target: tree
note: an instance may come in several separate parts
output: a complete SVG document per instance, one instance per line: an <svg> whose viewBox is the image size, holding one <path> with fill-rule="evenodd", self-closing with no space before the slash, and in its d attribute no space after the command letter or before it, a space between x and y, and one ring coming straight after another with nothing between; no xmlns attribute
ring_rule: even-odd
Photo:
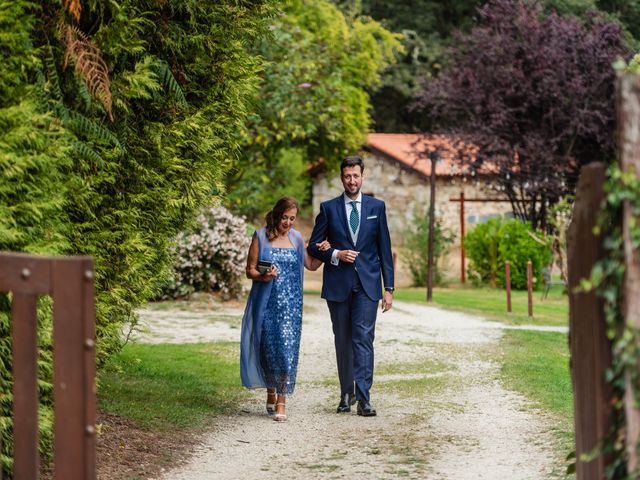
<svg viewBox="0 0 640 480"><path fill-rule="evenodd" d="M421 127L423 119L409 108L413 95L419 88L419 78L430 75L436 77L450 62L448 50L454 40L454 34L459 31L468 32L474 24L477 10L486 0L466 0L454 2L444 2L437 0L404 0L389 2L378 0L333 0L347 14L354 11L372 17L391 31L402 33L405 53L400 55L397 63L392 65L384 72L380 87L371 92L375 130L381 132L412 132ZM638 50L640 38L640 3L635 0L540 0L539 4L545 16L554 13L561 16L575 16L582 19L597 11L606 12L608 18L621 24L625 30L625 38L628 44Z"/></svg>
<svg viewBox="0 0 640 480"><path fill-rule="evenodd" d="M393 32L402 33L402 41L404 52L398 54L398 61L390 66L383 72L381 84L375 88L370 90L373 109L374 129L378 132L412 132L421 119L416 114L408 109L413 95L419 87L419 79L426 75L437 75L448 60L446 49L450 42L452 33L457 30L466 30L472 26L475 11L485 0L462 0L454 2L444 2L437 0L402 0L391 2L376 0L334 0L347 15L361 14L371 17Z"/></svg>
<svg viewBox="0 0 640 480"><path fill-rule="evenodd" d="M537 4L528 1L493 0L480 10L480 22L468 35L459 35L456 48L452 50L452 66L437 79L427 81L416 99L415 108L434 121L432 125L447 132L461 134L480 148L471 164L472 170L487 164L498 172L497 188L509 198L517 217L531 221L534 228L545 228L548 208L562 197L573 192L581 165L594 161L611 159L615 154L614 134L615 120L613 61L619 56L628 57L630 52L623 44L620 26L593 15L583 22L573 17L561 17L553 13L544 19Z"/></svg>
<svg viewBox="0 0 640 480"><path fill-rule="evenodd" d="M269 19L276 13L271 0L198 2L175 0L168 2L117 0L106 2L0 0L0 61L0 213L0 249L55 254L87 254L95 257L98 358L101 363L121 346L122 326L136 320L134 310L155 294L173 262L168 250L174 236L192 222L197 210L212 200L212 190L223 191L223 177L240 148L248 116L253 110L263 59L248 48L267 35ZM0 400L0 423L2 427L2 469L10 469L11 383L9 301L6 295L0 296ZM40 337L39 348L41 423L41 448L45 456L51 447L51 373L50 310L45 302L39 312Z"/></svg>
<svg viewBox="0 0 640 480"><path fill-rule="evenodd" d="M270 23L272 37L258 44L257 52L267 60L257 110L248 123L243 155L229 180L229 206L255 220L265 213L277 198L285 194L295 196L303 203L310 189L305 168L323 158L330 167L347 154L358 150L364 142L370 123L368 89L379 83L381 71L394 59L400 44L397 38L378 23L367 18L347 18L328 0L314 1L290 0L284 3L282 14Z"/></svg>

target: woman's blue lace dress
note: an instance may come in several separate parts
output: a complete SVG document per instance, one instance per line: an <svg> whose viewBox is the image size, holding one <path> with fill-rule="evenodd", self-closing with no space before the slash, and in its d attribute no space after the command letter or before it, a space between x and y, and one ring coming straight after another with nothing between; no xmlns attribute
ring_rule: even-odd
<svg viewBox="0 0 640 480"><path fill-rule="evenodd" d="M277 389L278 394L288 395L293 393L295 386L301 334L302 310L302 286L300 276L300 269L295 248L272 248L272 259L278 270L278 274L274 280L264 313L260 343L260 361L264 374L266 386Z"/></svg>

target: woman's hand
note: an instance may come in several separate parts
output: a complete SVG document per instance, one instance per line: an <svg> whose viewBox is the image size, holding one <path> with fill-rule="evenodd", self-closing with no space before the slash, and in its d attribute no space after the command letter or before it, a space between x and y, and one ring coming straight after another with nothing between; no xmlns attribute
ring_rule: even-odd
<svg viewBox="0 0 640 480"><path fill-rule="evenodd" d="M313 257L308 254L306 248L304 250L304 266L309 270L314 271L318 269L322 264L322 260ZM330 243L326 240L319 243L316 243L316 245L320 251L328 251L331 247Z"/></svg>
<svg viewBox="0 0 640 480"><path fill-rule="evenodd" d="M326 251L330 249L331 247L330 243L326 240L322 241L324 242L316 243L316 245L320 251Z"/></svg>
<svg viewBox="0 0 640 480"><path fill-rule="evenodd" d="M277 278L278 271L275 265L273 265L270 270L265 273L265 274L261 275L260 279L265 282L269 282L272 281L276 276Z"/></svg>

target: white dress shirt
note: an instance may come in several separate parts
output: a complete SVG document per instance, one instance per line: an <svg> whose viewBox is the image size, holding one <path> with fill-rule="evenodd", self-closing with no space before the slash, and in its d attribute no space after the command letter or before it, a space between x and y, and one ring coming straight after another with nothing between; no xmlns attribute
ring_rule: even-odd
<svg viewBox="0 0 640 480"><path fill-rule="evenodd" d="M343 195L345 211L349 232L353 241L354 245L356 244L361 224L362 224L361 216L362 208L362 194L360 191L355 199L351 199L345 192ZM359 222L357 229L355 233L351 231L349 219L350 219L352 208L351 201L355 201L358 214ZM337 256L340 251L341 250L335 249L332 253L331 264L335 265L339 265L339 260Z"/></svg>

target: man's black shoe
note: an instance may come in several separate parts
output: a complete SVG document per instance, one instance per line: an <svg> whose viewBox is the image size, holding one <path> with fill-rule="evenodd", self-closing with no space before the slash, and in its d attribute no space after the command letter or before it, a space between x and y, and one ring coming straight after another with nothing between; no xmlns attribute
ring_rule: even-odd
<svg viewBox="0 0 640 480"><path fill-rule="evenodd" d="M356 400L355 395L347 393L342 396L339 404L337 408L337 413L346 413L351 411L351 405L355 404Z"/></svg>
<svg viewBox="0 0 640 480"><path fill-rule="evenodd" d="M373 407L369 402L363 400L359 400L361 401L358 401L357 410L357 415L362 416L368 417L371 416L376 416L377 414L376 410Z"/></svg>

